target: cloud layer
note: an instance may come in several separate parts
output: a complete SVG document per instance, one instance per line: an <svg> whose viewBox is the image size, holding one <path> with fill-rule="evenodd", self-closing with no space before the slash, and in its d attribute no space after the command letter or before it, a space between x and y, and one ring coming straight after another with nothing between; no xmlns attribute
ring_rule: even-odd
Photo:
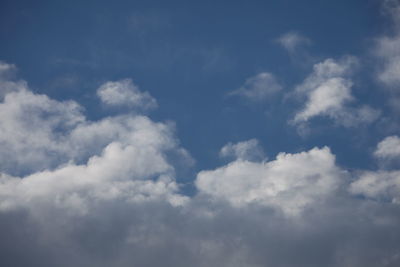
<svg viewBox="0 0 400 267"><path fill-rule="evenodd" d="M221 149L221 157L234 158L231 162L211 170L200 170L194 183L196 191L194 195L186 195L176 177L177 161L190 162L190 155L178 142L173 125L155 121L137 111L103 118L96 121L89 120L84 113L84 108L74 101L57 101L45 95L33 93L24 80L14 80L10 75L1 75L3 97L0 106L1 149L0 204L1 262L8 266L161 266L397 266L399 261L400 215L398 170L385 170L352 172L337 166L333 152L327 146L294 153L280 153L268 162L258 140L252 139L237 143L229 143ZM102 84L97 92L110 88L115 92L139 95L136 106L148 105L149 95L141 92L128 79ZM316 73L306 82L319 84L330 78L332 73L342 73L343 67L332 60L316 67ZM397 142L398 137L389 137L378 144L376 156L398 156L388 143ZM9 71L14 67L3 63L3 71Z"/></svg>

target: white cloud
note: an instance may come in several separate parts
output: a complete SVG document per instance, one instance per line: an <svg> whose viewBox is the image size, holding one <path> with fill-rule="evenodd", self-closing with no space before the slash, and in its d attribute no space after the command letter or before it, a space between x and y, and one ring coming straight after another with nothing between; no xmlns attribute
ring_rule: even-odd
<svg viewBox="0 0 400 267"><path fill-rule="evenodd" d="M340 78L332 78L326 81L325 81L316 88L309 94L309 98L304 109L300 112L296 114L295 119L294 117L295 122L306 121L311 118L315 116L328 114L332 113L334 114L341 110L344 105L349 102L353 99L350 90L352 83L344 79Z"/></svg>
<svg viewBox="0 0 400 267"><path fill-rule="evenodd" d="M349 190L352 194L361 195L379 201L391 201L389 202L400 204L400 171L397 167L392 170L387 170L382 168L375 171L361 171L356 180L349 185ZM391 161L400 159L400 138L397 136L389 136L379 142L375 151L374 152L374 156L386 163Z"/></svg>
<svg viewBox="0 0 400 267"><path fill-rule="evenodd" d="M2 146L0 153L1 166L3 170L13 170L19 172L32 171L48 167L59 161L63 154L68 154L69 147L65 139L65 135L74 128L84 121L84 117L81 112L81 108L77 103L72 101L60 102L50 99L44 95L37 95L23 87L17 91L13 91L5 95L3 102L0 102L0 142Z"/></svg>
<svg viewBox="0 0 400 267"><path fill-rule="evenodd" d="M235 144L231 143L226 144L221 150L220 152L220 156L223 157L227 158L232 157L237 159L253 161L253 160L257 160L264 159L265 157L262 147L260 145L258 140L254 139L250 139L250 140L239 142Z"/></svg>
<svg viewBox="0 0 400 267"><path fill-rule="evenodd" d="M15 88L6 94L0 105L0 143L2 147L0 151L0 162L1 169L15 175L25 175L33 172L56 167L69 161L84 163L93 155L98 155L109 144L116 141L126 145L133 144L138 147L152 147L157 150L163 151L172 150L180 157L191 157L183 155L187 152L176 146L176 141L173 136L174 126L153 122L145 116L137 115L124 115L105 118L95 122L87 120L83 113L83 108L77 103L73 101L57 101L49 98L45 95L35 94L30 91L24 81L15 82L3 80L3 83L12 83ZM142 100L144 106L148 106L148 99L139 97L136 101ZM102 88L109 88L110 83L106 83ZM131 83L126 79L126 86ZM136 102L137 107L142 104Z"/></svg>
<svg viewBox="0 0 400 267"><path fill-rule="evenodd" d="M299 46L312 44L311 43L311 41L306 37L296 32L289 32L285 34L284 34L277 39L277 42L285 48L288 52L293 53L296 51Z"/></svg>
<svg viewBox="0 0 400 267"><path fill-rule="evenodd" d="M162 198L174 205L183 204L187 198L176 194L179 188L175 180L175 169L171 163L171 155L175 155L175 159L190 159L190 155L180 146L174 135L174 125L153 122L147 117L135 114L107 117L97 121L90 121L82 114L83 108L74 101L58 101L51 99L45 95L35 94L28 89L24 81L15 83L15 89L6 93L0 105L0 160L1 164L0 199L0 209L6 210L27 207L34 211L41 210L45 206L68 207L70 213L85 213L93 203L107 199L124 199L129 202L157 198ZM138 97L136 104L141 100L146 104L149 99ZM123 83L128 87L132 84L126 79ZM102 88L110 88L110 83L106 83ZM3 83L14 83L3 78Z"/></svg>
<svg viewBox="0 0 400 267"><path fill-rule="evenodd" d="M374 153L375 156L379 158L385 159L396 158L400 158L400 138L397 136L390 136L385 138L385 139L378 143L377 148Z"/></svg>
<svg viewBox="0 0 400 267"><path fill-rule="evenodd" d="M83 215L87 213L91 206L101 201L123 200L128 202L147 201L160 198L165 199L175 205L183 205L187 198L174 193L178 192L178 187L173 178L173 169L166 161L161 153L150 147L146 149L141 149L131 145L125 146L117 142L108 145L100 156L94 156L89 159L88 163L83 165L67 164L53 171L42 171L23 177L12 177L3 175L0 187L0 209L5 210L29 207L33 213L39 212L39 217L43 206L54 206L70 213Z"/></svg>
<svg viewBox="0 0 400 267"><path fill-rule="evenodd" d="M155 99L147 92L141 92L137 86L133 83L131 79L122 80L113 82L107 82L100 87L97 91L98 95L104 104L115 107L122 106L143 110L148 110L157 107L157 103Z"/></svg>
<svg viewBox="0 0 400 267"><path fill-rule="evenodd" d="M282 87L276 79L272 74L266 72L262 72L246 80L242 87L230 93L230 95L238 95L255 102L262 101L266 100L282 90Z"/></svg>
<svg viewBox="0 0 400 267"><path fill-rule="evenodd" d="M320 63L314 65L313 72L306 78L302 84L296 87L294 94L297 98L301 99L306 98L305 107L296 113L293 120L294 124L304 123L317 116L326 116L332 119L337 123L347 127L363 123L369 123L377 119L381 115L379 111L367 106L363 106L355 108L348 105L355 100L351 93L352 82L349 78L358 61L352 57L347 57L337 61L332 59L328 59Z"/></svg>
<svg viewBox="0 0 400 267"><path fill-rule="evenodd" d="M345 173L335 166L335 158L327 147L321 149L315 148L309 151L296 154L288 154L282 153L278 154L275 160L257 163L239 159L215 170L200 172L196 180L196 185L201 193L209 195L213 198L230 202L234 206L244 206L252 203L279 208L287 214L298 214L305 208L315 202L321 201L335 191L340 183Z"/></svg>
<svg viewBox="0 0 400 267"><path fill-rule="evenodd" d="M386 201L390 201L394 203L400 204L400 171L375 171L363 172L357 180L350 185L349 189L351 193L359 195L363 195L369 198Z"/></svg>

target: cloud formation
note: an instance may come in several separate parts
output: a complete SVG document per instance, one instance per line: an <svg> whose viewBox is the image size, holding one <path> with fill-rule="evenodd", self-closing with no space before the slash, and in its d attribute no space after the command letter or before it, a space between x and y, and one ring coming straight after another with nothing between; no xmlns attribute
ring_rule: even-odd
<svg viewBox="0 0 400 267"><path fill-rule="evenodd" d="M143 110L144 111L156 108L157 104L156 100L147 92L141 92L137 86L133 83L131 79L122 80L113 82L106 82L97 90L97 94L105 105L112 107L126 107Z"/></svg>
<svg viewBox="0 0 400 267"><path fill-rule="evenodd" d="M338 124L348 127L364 123L369 123L379 118L380 112L368 106L353 107L349 105L355 100L351 93L352 82L350 76L357 65L357 60L353 57L346 57L339 60L328 59L314 65L313 71L300 85L295 88L294 95L299 99L305 99L305 104L303 108L296 113L293 119L293 123L297 124L306 122L317 116L323 116L328 117L333 120Z"/></svg>
<svg viewBox="0 0 400 267"><path fill-rule="evenodd" d="M325 147L321 149L315 148L309 151L296 154L290 154L282 153L278 154L275 160L268 162L251 162L241 158L227 165L212 171L203 171L199 173L196 181L196 185L201 193L207 194L216 199L226 200L235 206L239 206L247 205L252 203L262 205L276 207L280 208L285 214L297 214L316 201L322 201L328 195L336 190L340 181L346 175L335 167L335 160L329 149Z"/></svg>
<svg viewBox="0 0 400 267"><path fill-rule="evenodd" d="M226 144L220 151L220 156L224 158L234 158L244 160L248 160L250 161L264 159L265 157L264 152L257 139L251 139L249 140L236 143L235 144L230 142L231 143Z"/></svg>

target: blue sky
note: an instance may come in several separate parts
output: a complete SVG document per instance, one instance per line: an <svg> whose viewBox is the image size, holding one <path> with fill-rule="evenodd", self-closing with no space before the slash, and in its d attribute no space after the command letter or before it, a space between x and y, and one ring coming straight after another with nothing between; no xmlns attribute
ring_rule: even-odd
<svg viewBox="0 0 400 267"><path fill-rule="evenodd" d="M397 266L400 262L399 202L400 196L400 4L397 0L309 1L87 1L0 1L0 235L6 236L0 243L0 265L11 266L96 266L302 266Z"/></svg>

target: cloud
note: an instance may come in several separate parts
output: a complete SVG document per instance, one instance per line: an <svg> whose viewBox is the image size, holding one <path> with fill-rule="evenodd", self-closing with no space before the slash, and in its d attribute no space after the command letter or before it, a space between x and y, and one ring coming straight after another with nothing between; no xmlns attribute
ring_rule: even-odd
<svg viewBox="0 0 400 267"><path fill-rule="evenodd" d="M377 44L376 53L378 57L382 60L383 66L378 73L378 79L387 86L396 90L398 90L400 82L400 56L398 56L400 53L400 36L396 37L383 37L377 40Z"/></svg>
<svg viewBox="0 0 400 267"><path fill-rule="evenodd" d="M325 116L330 118L339 124L348 127L364 123L369 123L379 118L380 112L368 106L352 107L349 105L355 100L351 93L352 82L349 77L357 65L357 60L353 57L345 57L338 61L331 59L327 59L320 63L314 65L312 73L300 85L295 88L294 95L299 99L305 99L305 104L303 108L295 114L292 122L296 124L304 123L317 116Z"/></svg>
<svg viewBox="0 0 400 267"><path fill-rule="evenodd" d="M155 99L147 92L141 92L137 86L133 83L131 79L127 79L114 82L107 82L101 86L97 91L97 94L105 105L112 107L126 107L143 110L149 110L157 107L157 103Z"/></svg>
<svg viewBox="0 0 400 267"><path fill-rule="evenodd" d="M130 112L93 121L85 115L84 108L74 101L57 101L45 95L32 92L25 81L2 78L1 82L10 86L0 103L0 237L0 264L6 266L85 266L94 267L117 266L192 266L196 267L215 266L227 267L296 266L361 266L365 267L382 266L395 267L399 265L400 219L400 206L379 197L388 190L385 184L376 186L383 189L365 199L354 195L357 191L349 191L349 181L357 182L353 174L336 165L334 155L327 146L296 153L279 153L275 159L267 162L256 139L252 139L234 144L229 142L221 151L221 155L235 157L234 161L213 170L199 172L195 182L198 190L190 195L182 190L176 176L177 161L181 159L185 162L190 155L181 147L172 124L156 121L138 112ZM387 182L393 189L386 198L396 198L397 174L393 171ZM364 189L357 192L364 194Z"/></svg>
<svg viewBox="0 0 400 267"><path fill-rule="evenodd" d="M82 109L76 102L72 101L59 102L51 99L44 95L37 95L26 89L26 84L22 82L16 82L15 90L5 95L4 101L0 103L0 142L2 146L0 153L1 166L3 170L11 171L13 174L33 171L49 167L59 162L64 155L68 155L70 149L67 143L64 141L65 135L84 121L84 117L81 113Z"/></svg>
<svg viewBox="0 0 400 267"><path fill-rule="evenodd" d="M364 172L360 175L359 179L352 183L349 188L350 192L354 194L361 195L380 201L388 201L399 204L400 202L400 171L396 170L397 171L374 171Z"/></svg>
<svg viewBox="0 0 400 267"><path fill-rule="evenodd" d="M229 95L237 95L247 99L254 102L263 101L267 100L282 90L282 87L276 79L271 73L263 72L247 79L242 87L230 93Z"/></svg>
<svg viewBox="0 0 400 267"><path fill-rule="evenodd" d="M392 34L385 35L376 39L375 55L377 56L380 62L378 71L377 76L380 81L389 88L398 91L400 88L400 19L400 5L398 1L394 0L383 0L383 12L386 17L390 18L393 24L393 30Z"/></svg>
<svg viewBox="0 0 400 267"><path fill-rule="evenodd" d="M287 214L297 214L309 205L315 202L322 201L327 196L336 190L342 177L346 175L335 166L335 158L327 147L321 149L315 148L309 151L296 154L289 154L281 153L277 155L276 159L268 162L251 162L241 158L215 170L200 172L196 180L196 185L200 192L209 195L213 198L227 201L235 206L244 206L252 203L266 206L277 207Z"/></svg>
<svg viewBox="0 0 400 267"><path fill-rule="evenodd" d="M354 182L350 184L349 189L350 192L357 195L362 195L368 198L378 201L384 201L399 204L400 202L400 171L396 165L391 166L389 163L397 162L400 158L400 138L397 136L390 136L385 138L380 142L378 144L376 149L373 154L378 159L384 162L385 164L375 171L360 171L360 174ZM387 166L392 167L391 170L387 170Z"/></svg>
<svg viewBox="0 0 400 267"><path fill-rule="evenodd" d="M299 47L302 46L311 44L311 40L304 36L296 32L289 32L285 34L284 34L277 39L277 42L283 47L290 53L292 53L296 52Z"/></svg>
<svg viewBox="0 0 400 267"><path fill-rule="evenodd" d="M231 143L226 144L220 151L220 156L224 158L228 158L232 157L237 159L253 161L254 160L266 159L262 148L260 145L258 140L254 139L250 139L250 140L239 142L235 144Z"/></svg>
<svg viewBox="0 0 400 267"><path fill-rule="evenodd" d="M25 81L17 81L13 79L17 70L16 66L15 65L6 63L7 62L0 61L0 100L2 100L6 94L10 92L15 91L26 88L28 86L27 85Z"/></svg>
<svg viewBox="0 0 400 267"><path fill-rule="evenodd" d="M374 153L374 155L378 158L384 159L399 158L400 156L400 138L397 136L390 136L385 138L385 139L378 143L377 148Z"/></svg>

